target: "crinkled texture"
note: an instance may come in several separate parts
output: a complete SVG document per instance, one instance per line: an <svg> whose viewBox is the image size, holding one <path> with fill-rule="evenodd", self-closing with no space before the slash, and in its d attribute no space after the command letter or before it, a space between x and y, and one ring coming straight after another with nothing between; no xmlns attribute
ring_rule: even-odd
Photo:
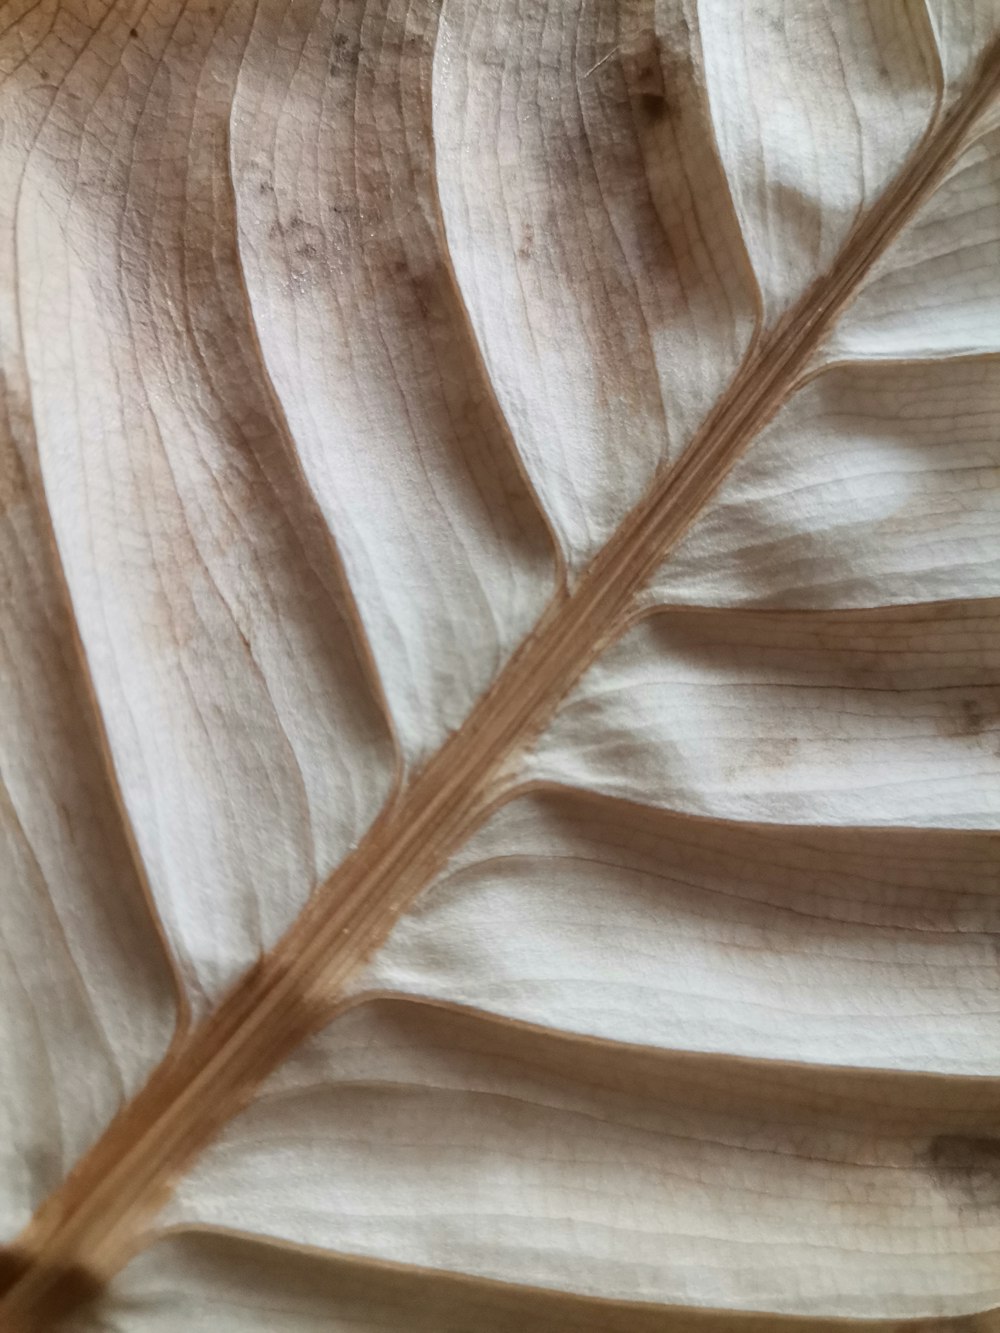
<svg viewBox="0 0 1000 1333"><path fill-rule="evenodd" d="M1000 16L995 0L955 3L506 0L10 1L0 20L0 307L2 671L12 715L4 740L0 1194L12 1236L178 1040L276 943L320 885L379 837L427 775L476 814L425 892L349 986L347 1009L283 1062L182 1179L140 1256L72 1326L82 1330L468 1330L768 1330L778 1312L820 1331L833 1319L959 1318L999 1303L997 873L1000 806L998 504L1000 131L986 89ZM500 712L504 666L540 641L563 667L546 712ZM456 794L432 764L442 745L503 752Z"/></svg>

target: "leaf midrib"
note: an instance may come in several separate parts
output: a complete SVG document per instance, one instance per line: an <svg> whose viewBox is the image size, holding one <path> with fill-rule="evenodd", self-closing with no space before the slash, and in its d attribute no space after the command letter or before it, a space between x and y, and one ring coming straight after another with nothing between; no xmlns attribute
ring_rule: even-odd
<svg viewBox="0 0 1000 1333"><path fill-rule="evenodd" d="M357 849L321 886L279 943L252 968L178 1050L174 1049L40 1210L6 1263L14 1279L0 1305L6 1328L49 1328L53 1319L96 1289L128 1260L152 1217L169 1197L171 1183L302 1040L337 1014L346 981L385 938L398 917L485 817L522 788L503 771L531 743L583 672L628 623L636 595L717 490L737 459L806 375L813 355L872 267L947 172L977 119L1000 86L1000 40L989 47L970 86L946 117L929 130L895 179L855 227L833 265L756 345L675 466L660 474L569 592L558 594L465 721L375 822Z"/></svg>

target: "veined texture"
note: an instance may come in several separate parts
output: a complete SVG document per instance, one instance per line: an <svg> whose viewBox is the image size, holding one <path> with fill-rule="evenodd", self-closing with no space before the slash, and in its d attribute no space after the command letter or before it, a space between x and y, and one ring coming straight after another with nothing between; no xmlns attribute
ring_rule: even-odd
<svg viewBox="0 0 1000 1333"><path fill-rule="evenodd" d="M4 740L0 1205L6 1252L0 1314L13 1329L160 1330L742 1330L900 1327L990 1329L1000 1297L1000 538L1000 6L993 0L622 0L10 0L0 15L0 319Z"/></svg>

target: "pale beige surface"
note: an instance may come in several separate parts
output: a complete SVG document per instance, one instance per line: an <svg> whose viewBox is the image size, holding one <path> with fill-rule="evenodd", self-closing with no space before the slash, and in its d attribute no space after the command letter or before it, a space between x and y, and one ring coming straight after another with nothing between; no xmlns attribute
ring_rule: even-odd
<svg viewBox="0 0 1000 1333"><path fill-rule="evenodd" d="M856 228L906 162L920 162L1000 25L994 0L787 2L432 0L11 0L0 14L0 371L4 377L2 563L5 823L0 1128L3 1240L13 1235L164 1053L177 1009L200 1015L267 949L418 768L462 723L560 586L571 587L661 469L679 459L759 341L848 267ZM782 405L632 605L540 735L513 743L486 818L350 987L351 1008L293 1054L181 1182L156 1231L78 1330L646 1330L829 1328L827 1318L955 1320L1000 1303L1000 669L997 441L1000 434L1000 139L989 108L859 282L853 302L779 394Z"/></svg>

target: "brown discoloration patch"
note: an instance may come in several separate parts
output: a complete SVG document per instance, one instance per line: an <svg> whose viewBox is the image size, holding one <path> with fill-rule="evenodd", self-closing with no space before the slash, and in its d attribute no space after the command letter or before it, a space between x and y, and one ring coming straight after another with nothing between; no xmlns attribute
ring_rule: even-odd
<svg viewBox="0 0 1000 1333"><path fill-rule="evenodd" d="M292 242L292 251L297 258L310 261L320 258L325 242L325 237L320 229L307 223L300 213L293 213L284 231Z"/></svg>
<svg viewBox="0 0 1000 1333"><path fill-rule="evenodd" d="M300 212L295 211L285 220L275 215L268 228L268 238L280 247L292 277L299 282L325 281L328 269L329 240L322 227L306 219ZM265 192L263 185L260 192Z"/></svg>
<svg viewBox="0 0 1000 1333"><path fill-rule="evenodd" d="M29 475L18 442L33 440L33 429L26 391L19 394L6 377L0 374L0 515L4 514L26 497L30 489Z"/></svg>
<svg viewBox="0 0 1000 1333"><path fill-rule="evenodd" d="M935 729L940 736L949 739L958 737L973 738L989 736L997 732L1000 721L997 708L992 699L979 696L969 696L959 700L956 707L935 721Z"/></svg>
<svg viewBox="0 0 1000 1333"><path fill-rule="evenodd" d="M423 261L411 260L396 247L389 247L382 251L373 251L369 261L379 286L391 293L398 316L404 324L457 317L457 308L452 283L446 267L440 260Z"/></svg>
<svg viewBox="0 0 1000 1333"><path fill-rule="evenodd" d="M566 294L565 307L577 311L593 353L592 384L595 415L624 426L631 437L662 438L667 430L663 388L671 372L656 366L657 332L688 316L708 269L691 261L691 235L709 209L716 179L698 180L698 196L692 197L684 159L695 153L702 133L693 114L699 103L681 24L675 34L655 30L651 6L639 0L623 0L614 23L595 24L578 65L578 107L551 112L542 99L537 138L543 146L549 195L527 195L523 221L534 225L536 267L548 291L561 287ZM561 300L534 304L541 337L561 337Z"/></svg>
<svg viewBox="0 0 1000 1333"><path fill-rule="evenodd" d="M596 44L591 53L599 62L579 77L580 104L575 113L550 114L544 103L538 129L551 189L547 196L528 195L515 242L518 263L536 259L546 292L564 291L565 299L537 301L533 308L541 337L559 339L564 309L575 310L593 353L591 385L597 415L627 423L630 433L664 431L662 393L649 335L661 326L678 290L677 263L652 193L644 140L649 137L649 155L659 155L652 126L667 113L655 33L641 30L616 47ZM625 245L639 278L619 258L619 245ZM647 297L644 312L637 309L637 282Z"/></svg>
<svg viewBox="0 0 1000 1333"><path fill-rule="evenodd" d="M0 1294L6 1293L22 1278L30 1266L30 1257L18 1247L13 1246L0 1249Z"/></svg>
<svg viewBox="0 0 1000 1333"><path fill-rule="evenodd" d="M679 62L663 45L659 36L653 30L646 30L624 43L620 55L620 64L628 93L637 111L640 124L656 125L664 121L680 119L683 110L681 98L675 95L676 80L690 77L685 62Z"/></svg>
<svg viewBox="0 0 1000 1333"><path fill-rule="evenodd" d="M20 501L28 492L28 480L20 454L9 437L4 439L0 434L0 514L5 513Z"/></svg>
<svg viewBox="0 0 1000 1333"><path fill-rule="evenodd" d="M412 292L413 299L423 319L427 320L448 313L454 303L454 299L451 282L443 265L437 264L421 272L412 272L407 268L406 277Z"/></svg>
<svg viewBox="0 0 1000 1333"><path fill-rule="evenodd" d="M989 729L993 720L979 699L972 697L961 700L959 718L958 731L960 735L977 736Z"/></svg>
<svg viewBox="0 0 1000 1333"><path fill-rule="evenodd" d="M929 1169L937 1184L963 1206L978 1209L992 1209L1000 1207L1000 1138L959 1135L939 1135L931 1141L926 1156Z"/></svg>
<svg viewBox="0 0 1000 1333"><path fill-rule="evenodd" d="M331 76L338 77L356 70L359 65L361 56L360 45L350 39L346 33L340 32L334 36L329 68Z"/></svg>
<svg viewBox="0 0 1000 1333"><path fill-rule="evenodd" d="M42 1275L44 1280L34 1298L32 1310L36 1328L53 1329L68 1313L76 1311L94 1302L102 1292L104 1284L100 1277L83 1266L70 1264L54 1266ZM37 1261L26 1251L16 1246L0 1250L0 1296L12 1291L29 1272Z"/></svg>
<svg viewBox="0 0 1000 1333"><path fill-rule="evenodd" d="M673 109L665 95L660 93L641 93L638 98L638 104L645 118L652 123L656 123L671 114Z"/></svg>

